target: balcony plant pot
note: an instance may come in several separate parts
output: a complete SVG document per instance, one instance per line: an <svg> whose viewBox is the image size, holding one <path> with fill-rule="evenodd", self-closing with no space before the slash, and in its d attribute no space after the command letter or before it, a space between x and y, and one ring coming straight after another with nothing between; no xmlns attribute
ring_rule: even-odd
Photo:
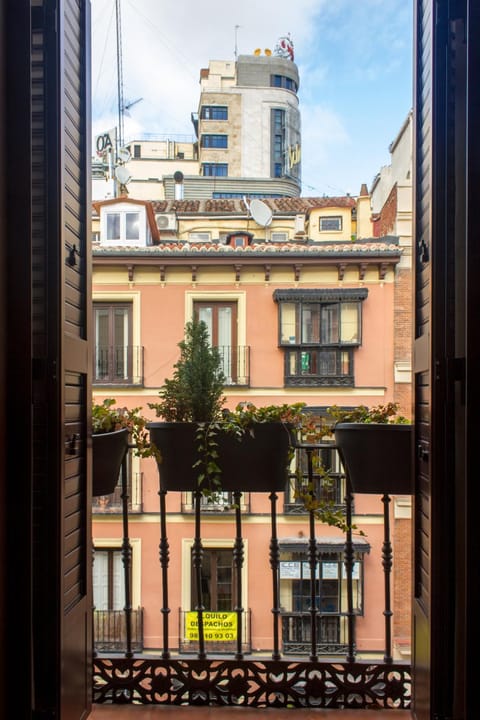
<svg viewBox="0 0 480 720"><path fill-rule="evenodd" d="M129 428L123 428L113 432L92 434L92 459L93 470L92 493L93 497L111 494L114 490L117 484L122 463L127 453L129 441Z"/></svg>
<svg viewBox="0 0 480 720"><path fill-rule="evenodd" d="M220 478L220 487L211 489L221 491L264 492L276 492L285 490L288 479L288 468L290 456L291 436L289 428L282 422L262 422L253 424L240 437L219 427L215 435L218 454L217 463L221 471ZM147 425L151 439L160 452L161 459L158 463L161 490L171 491L195 491L199 485L198 480L201 469L198 465L199 455L197 434L198 422L152 422ZM209 489L200 486L202 490Z"/></svg>
<svg viewBox="0 0 480 720"><path fill-rule="evenodd" d="M412 494L412 456L413 428L411 424L382 423L340 422L334 427L335 442L348 475L353 492L400 495Z"/></svg>

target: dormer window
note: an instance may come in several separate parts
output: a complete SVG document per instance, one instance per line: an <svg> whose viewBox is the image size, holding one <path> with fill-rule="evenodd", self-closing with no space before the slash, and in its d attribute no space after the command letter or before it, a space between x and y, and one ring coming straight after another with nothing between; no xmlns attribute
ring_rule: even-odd
<svg viewBox="0 0 480 720"><path fill-rule="evenodd" d="M234 248L243 248L249 246L252 242L253 236L251 233L241 232L235 233L228 233L226 243L227 244Z"/></svg>
<svg viewBox="0 0 480 720"><path fill-rule="evenodd" d="M101 225L100 238L101 244L114 245L123 245L144 246L150 243L150 233L147 229L147 223L145 209L143 206L133 206L132 204L121 203L113 205L106 206L101 209L100 227Z"/></svg>
<svg viewBox="0 0 480 720"><path fill-rule="evenodd" d="M137 212L109 212L106 214L107 230L107 240L112 240L121 241L122 239L129 240L138 241L140 237L140 214Z"/></svg>

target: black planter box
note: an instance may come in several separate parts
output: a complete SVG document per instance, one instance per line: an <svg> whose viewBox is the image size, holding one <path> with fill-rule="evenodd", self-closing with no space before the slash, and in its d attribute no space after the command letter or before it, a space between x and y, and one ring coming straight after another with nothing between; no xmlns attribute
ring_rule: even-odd
<svg viewBox="0 0 480 720"><path fill-rule="evenodd" d="M365 493L405 495L412 494L412 457L413 427L409 424L353 423L338 423L335 428L335 439L342 461L350 479L353 492Z"/></svg>
<svg viewBox="0 0 480 720"><path fill-rule="evenodd" d="M93 497L110 494L114 491L117 484L122 463L128 450L129 436L129 430L125 428L114 432L93 434L92 437L93 478L92 485L92 493Z"/></svg>
<svg viewBox="0 0 480 720"><path fill-rule="evenodd" d="M291 436L289 429L284 423L255 423L253 427L253 437L248 430L240 439L225 431L219 430L216 436L218 455L217 463L221 470L220 482L222 491L265 492L284 491L288 480L288 466ZM161 490L194 491L197 487L198 476L201 470L192 466L198 461L196 432L198 423L178 423L154 422L147 425L151 440L161 452L161 460L158 465Z"/></svg>

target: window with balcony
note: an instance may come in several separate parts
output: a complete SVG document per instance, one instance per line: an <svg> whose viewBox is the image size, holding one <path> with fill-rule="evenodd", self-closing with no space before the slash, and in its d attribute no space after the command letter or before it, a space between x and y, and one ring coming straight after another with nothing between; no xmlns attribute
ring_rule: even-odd
<svg viewBox="0 0 480 720"><path fill-rule="evenodd" d="M330 505L333 511L345 508L346 488L345 474L342 467L337 449L331 442L323 442L317 444L313 443L311 449L296 448L291 468L291 472L285 496L284 513L289 514L303 514L307 512L303 498L306 493L313 491L315 498ZM310 482L309 469L308 452L311 458L312 477Z"/></svg>
<svg viewBox="0 0 480 720"><path fill-rule="evenodd" d="M341 652L346 646L348 630L347 625L347 576L343 554L339 545L337 549L331 539L317 538L317 557L312 578L312 569L306 542L295 539L287 539L281 543L281 555L279 571L281 606L282 643L285 654L308 652L311 646L311 633L312 579L314 584L315 610L317 610L316 643L318 654ZM368 542L354 543L354 557L352 578L353 602L353 612L358 615L363 615L363 554L369 550Z"/></svg>
<svg viewBox="0 0 480 720"><path fill-rule="evenodd" d="M202 163L202 172L203 176L212 177L228 177L228 163Z"/></svg>
<svg viewBox="0 0 480 720"><path fill-rule="evenodd" d="M143 380L143 348L132 346L132 303L117 303L95 302L93 306L94 318L94 363L93 384L140 384Z"/></svg>
<svg viewBox="0 0 480 720"><path fill-rule="evenodd" d="M196 318L206 323L209 333L211 344L218 349L221 359L223 372L225 376L227 385L246 385L249 381L249 355L248 348L237 344L237 322L238 312L237 303L233 301L222 301L195 301L193 307L194 314Z"/></svg>
<svg viewBox="0 0 480 720"><path fill-rule="evenodd" d="M228 148L228 136L225 134L202 134L200 143L202 148Z"/></svg>
<svg viewBox="0 0 480 720"><path fill-rule="evenodd" d="M200 113L200 118L203 120L228 120L228 106L202 106Z"/></svg>
<svg viewBox="0 0 480 720"><path fill-rule="evenodd" d="M285 363L285 385L334 385L354 386L354 349L361 345L361 314L362 302L367 296L367 288L338 290L293 290L275 291L274 300L279 304L279 345L284 349Z"/></svg>
<svg viewBox="0 0 480 720"><path fill-rule="evenodd" d="M94 606L93 621L93 638L95 650L100 652L119 651L125 647L127 632L127 627L125 615L125 573L121 547L94 547L93 560L93 602ZM143 612L141 607L131 609L130 633L132 650L139 652L143 651ZM129 583L131 585L131 576Z"/></svg>
<svg viewBox="0 0 480 720"><path fill-rule="evenodd" d="M94 605L97 610L123 610L125 603L124 565L123 567L121 548L107 548L95 549L94 553L93 572L93 591Z"/></svg>

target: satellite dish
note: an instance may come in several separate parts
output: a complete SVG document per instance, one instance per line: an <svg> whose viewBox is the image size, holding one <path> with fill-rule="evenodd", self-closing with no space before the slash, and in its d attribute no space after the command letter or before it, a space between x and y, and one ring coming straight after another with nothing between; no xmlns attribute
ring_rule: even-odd
<svg viewBox="0 0 480 720"><path fill-rule="evenodd" d="M270 208L263 201L256 199L251 199L249 209L252 217L258 225L265 227L270 226L272 219L272 212Z"/></svg>
<svg viewBox="0 0 480 720"><path fill-rule="evenodd" d="M118 181L121 185L125 185L131 180L131 176L126 166L120 165L115 168L115 176Z"/></svg>
<svg viewBox="0 0 480 720"><path fill-rule="evenodd" d="M121 161L125 163L129 161L131 159L131 155L128 149L126 148L120 148L118 152L118 157Z"/></svg>

